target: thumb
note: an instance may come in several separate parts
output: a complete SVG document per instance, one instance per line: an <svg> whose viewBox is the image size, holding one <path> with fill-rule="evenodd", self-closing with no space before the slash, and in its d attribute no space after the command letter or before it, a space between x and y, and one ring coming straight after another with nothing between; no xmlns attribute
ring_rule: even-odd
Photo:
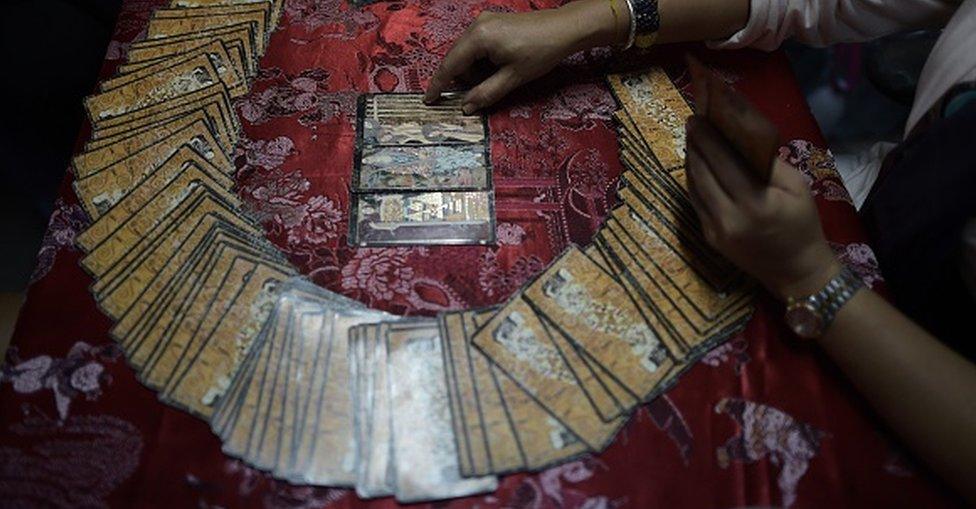
<svg viewBox="0 0 976 509"><path fill-rule="evenodd" d="M494 104L500 100L518 85L519 81L515 73L511 68L506 66L500 69L468 92L463 99L462 109L465 114L470 114Z"/></svg>

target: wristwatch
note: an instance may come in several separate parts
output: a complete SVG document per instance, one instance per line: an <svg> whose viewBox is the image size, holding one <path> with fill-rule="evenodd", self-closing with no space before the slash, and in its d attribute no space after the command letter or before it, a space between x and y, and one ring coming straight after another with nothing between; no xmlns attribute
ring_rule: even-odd
<svg viewBox="0 0 976 509"><path fill-rule="evenodd" d="M821 337L832 323L837 313L845 303L849 301L865 284L845 265L839 274L833 278L817 293L803 297L788 297L785 317L785 322L797 336L807 339L813 339Z"/></svg>

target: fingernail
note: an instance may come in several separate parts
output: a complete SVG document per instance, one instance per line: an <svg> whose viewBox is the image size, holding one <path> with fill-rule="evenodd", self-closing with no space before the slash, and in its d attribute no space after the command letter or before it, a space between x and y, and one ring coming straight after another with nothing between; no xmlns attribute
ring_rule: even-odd
<svg viewBox="0 0 976 509"><path fill-rule="evenodd" d="M464 114L468 115L472 114L477 110L476 106L472 103L464 103L462 106L462 110Z"/></svg>

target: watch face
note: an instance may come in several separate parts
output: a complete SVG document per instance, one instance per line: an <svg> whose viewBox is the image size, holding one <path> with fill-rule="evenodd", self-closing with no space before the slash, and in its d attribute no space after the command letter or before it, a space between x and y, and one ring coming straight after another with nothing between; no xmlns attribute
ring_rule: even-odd
<svg viewBox="0 0 976 509"><path fill-rule="evenodd" d="M788 308L785 315L785 321L795 334L800 337L809 339L818 337L822 334L824 326L823 320L819 313L808 303L802 303Z"/></svg>

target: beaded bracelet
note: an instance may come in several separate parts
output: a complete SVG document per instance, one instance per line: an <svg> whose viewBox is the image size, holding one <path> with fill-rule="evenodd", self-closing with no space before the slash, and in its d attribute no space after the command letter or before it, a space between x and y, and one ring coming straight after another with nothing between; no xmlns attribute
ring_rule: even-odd
<svg viewBox="0 0 976 509"><path fill-rule="evenodd" d="M660 19L658 5L658 0L628 0L632 16L632 38L631 43L642 49L648 48L654 44L660 27Z"/></svg>

